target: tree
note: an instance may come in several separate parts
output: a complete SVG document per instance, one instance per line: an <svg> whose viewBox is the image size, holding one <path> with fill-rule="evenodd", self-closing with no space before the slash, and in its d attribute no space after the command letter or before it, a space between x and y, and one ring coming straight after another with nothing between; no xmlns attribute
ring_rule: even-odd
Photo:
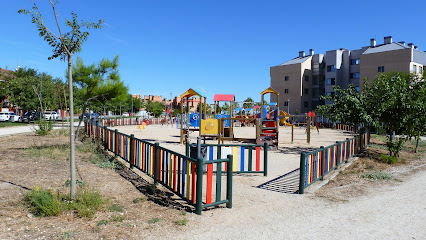
<svg viewBox="0 0 426 240"><path fill-rule="evenodd" d="M222 107L221 106L221 111L223 111L225 113L230 113L230 106L226 101Z"/></svg>
<svg viewBox="0 0 426 240"><path fill-rule="evenodd" d="M36 25L40 35L53 49L53 54L48 59L50 60L58 57L63 61L68 60L68 77L69 97L70 119L70 168L71 180L70 195L72 199L75 199L76 187L75 147L74 141L75 137L74 132L74 127L72 123L72 117L74 112L73 93L72 70L72 55L81 51L82 45L88 39L89 32L83 30L84 28L89 29L98 29L102 27L103 20L102 19L95 23L81 21L79 24L76 13L71 12L72 20L65 19L65 25L72 29L68 32L63 34L57 17L55 5L58 1L49 0L54 16L58 32L55 33L45 25L43 16L36 3L32 0L33 6L31 10L23 9L19 10L18 13L23 14L30 14L32 17L32 22Z"/></svg>
<svg viewBox="0 0 426 240"><path fill-rule="evenodd" d="M248 97L248 98L244 100L243 107L244 108L253 108L253 107L255 104L252 98L250 97Z"/></svg>
<svg viewBox="0 0 426 240"><path fill-rule="evenodd" d="M75 134L77 139L79 130L83 117L84 112L88 105L88 103L92 101L96 104L105 102L110 100L126 98L128 95L128 89L120 79L119 71L118 69L119 63L118 56L116 56L112 61L108 59L102 59L97 65L93 64L86 66L81 58L78 57L75 64L72 68L74 82L81 88L82 99L83 103L83 111Z"/></svg>
<svg viewBox="0 0 426 240"><path fill-rule="evenodd" d="M335 95L321 96L321 100L329 101L333 102L330 104L317 106L317 112L327 118L333 121L338 121L344 124L354 126L360 126L358 125L368 126L371 124L372 120L370 116L367 111L365 97L360 93L356 89L354 85L350 84L347 89L343 89L339 86L334 86Z"/></svg>
<svg viewBox="0 0 426 240"><path fill-rule="evenodd" d="M158 102L154 102L148 101L148 107L147 105L148 112L150 112L155 116L153 117L157 117L159 116L163 113L164 109L164 105L162 103Z"/></svg>

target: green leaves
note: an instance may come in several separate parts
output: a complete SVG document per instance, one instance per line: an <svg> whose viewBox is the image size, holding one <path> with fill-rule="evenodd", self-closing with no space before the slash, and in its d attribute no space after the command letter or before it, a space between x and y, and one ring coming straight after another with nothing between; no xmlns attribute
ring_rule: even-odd
<svg viewBox="0 0 426 240"><path fill-rule="evenodd" d="M101 29L104 22L103 18L99 20L96 23L80 21L78 20L78 16L75 12L71 12L72 20L64 19L65 26L69 28L69 31L63 34L59 25L58 26L58 34L53 32L44 24L44 20L42 16L40 11L34 1L34 5L31 10L22 9L17 12L20 14L27 14L31 15L32 19L32 23L36 24L39 35L41 37L53 48L52 55L47 58L50 60L59 57L63 62L67 59L69 55L80 52L82 48L82 45L86 42L89 35L89 31L85 31L82 29ZM51 2L56 19L57 18L54 6L58 1L53 1L55 2Z"/></svg>

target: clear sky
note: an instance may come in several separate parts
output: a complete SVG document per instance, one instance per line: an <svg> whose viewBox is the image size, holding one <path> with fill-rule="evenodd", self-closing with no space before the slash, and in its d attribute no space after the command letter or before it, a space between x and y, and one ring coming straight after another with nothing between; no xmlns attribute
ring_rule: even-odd
<svg viewBox="0 0 426 240"><path fill-rule="evenodd" d="M103 58L112 58L118 54L120 58L120 75L132 94L153 95L161 95L167 98L181 94L189 88L197 89L207 96L207 101L212 103L214 93L235 94L238 102L250 97L256 101L260 101L260 92L270 85L269 68L298 56L299 51L303 50L308 53L311 47L317 53L340 48L357 49L369 45L369 38L376 38L378 44L383 43L383 36L392 35L394 41L414 42L422 51L426 50L426 33L425 29L426 17L426 1L407 2L390 0L386 1L297 1L199 0L195 1L135 0L61 0L57 7L60 18L66 17L70 18L70 12L75 11L82 20L95 22L102 17L106 23L103 29L92 31L79 56L88 64L97 62ZM1 0L0 17L1 22L0 43L0 67L13 69L17 66L34 68L65 80L66 64L58 59L48 61L52 49L38 35L35 25L31 23L30 16L20 15L16 12L22 8L31 8L32 4L30 0ZM54 30L53 17L48 0L36 0L43 13L49 26Z"/></svg>

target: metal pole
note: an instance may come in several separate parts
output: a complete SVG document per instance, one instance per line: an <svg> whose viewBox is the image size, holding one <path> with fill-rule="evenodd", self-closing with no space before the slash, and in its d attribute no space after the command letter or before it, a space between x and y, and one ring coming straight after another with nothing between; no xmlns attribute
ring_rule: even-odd
<svg viewBox="0 0 426 240"><path fill-rule="evenodd" d="M228 202L227 205L226 203L227 208L232 208L232 177L233 171L232 167L233 159L233 155L227 155L228 160L227 169L227 187L226 194Z"/></svg>

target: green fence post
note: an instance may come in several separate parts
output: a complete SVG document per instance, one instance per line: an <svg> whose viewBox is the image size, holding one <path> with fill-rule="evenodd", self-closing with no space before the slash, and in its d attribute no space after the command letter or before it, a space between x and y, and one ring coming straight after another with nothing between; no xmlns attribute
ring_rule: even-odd
<svg viewBox="0 0 426 240"><path fill-rule="evenodd" d="M346 147L346 159L345 163L347 163L350 157L349 151L350 147L350 139L348 138L346 138L346 145L345 143Z"/></svg>
<svg viewBox="0 0 426 240"><path fill-rule="evenodd" d="M325 150L323 146L320 147L321 151L320 149L321 153L321 176L320 180L322 181L324 178L325 170L324 172L325 164Z"/></svg>
<svg viewBox="0 0 426 240"><path fill-rule="evenodd" d="M264 176L267 176L267 172L268 158L268 144L266 141L264 144Z"/></svg>
<svg viewBox="0 0 426 240"><path fill-rule="evenodd" d="M335 169L340 165L341 155L341 145L339 141L336 141L337 147L337 154L338 152L337 156Z"/></svg>
<svg viewBox="0 0 426 240"><path fill-rule="evenodd" d="M117 147L118 149L118 131L119 130L115 129L114 140L114 151L113 151L115 156L119 155L118 154Z"/></svg>
<svg viewBox="0 0 426 240"><path fill-rule="evenodd" d="M305 173L305 163L306 155L303 151L301 154L300 161L300 171L299 188L299 194L304 194L304 190L305 186L304 187Z"/></svg>
<svg viewBox="0 0 426 240"><path fill-rule="evenodd" d="M196 179L196 214L201 215L202 207L202 189L203 183L202 185L203 177L203 160L200 156L197 160L196 169L197 176Z"/></svg>
<svg viewBox="0 0 426 240"><path fill-rule="evenodd" d="M232 169L233 155L227 155L228 160L227 169L227 185L226 196L228 201L226 205L227 208L232 208L232 177L233 171Z"/></svg>
<svg viewBox="0 0 426 240"><path fill-rule="evenodd" d="M159 148L159 143L155 143L154 146L155 155L154 158L154 184L157 184L159 179Z"/></svg>
<svg viewBox="0 0 426 240"><path fill-rule="evenodd" d="M104 128L104 133L103 137L104 135L104 141L105 139L104 144L104 148L105 150L108 149L109 141L107 134L107 130L106 126L102 127Z"/></svg>
<svg viewBox="0 0 426 240"><path fill-rule="evenodd" d="M134 158L134 134L131 134L130 137L130 160L129 158L130 169L132 169L134 165L133 166Z"/></svg>
<svg viewBox="0 0 426 240"><path fill-rule="evenodd" d="M190 145L188 139L185 144L185 156L189 157L190 155Z"/></svg>
<svg viewBox="0 0 426 240"><path fill-rule="evenodd" d="M253 149L250 145L248 148L248 171L252 171L252 162L253 154L252 156L253 152L252 154ZM218 159L220 159L219 157Z"/></svg>

